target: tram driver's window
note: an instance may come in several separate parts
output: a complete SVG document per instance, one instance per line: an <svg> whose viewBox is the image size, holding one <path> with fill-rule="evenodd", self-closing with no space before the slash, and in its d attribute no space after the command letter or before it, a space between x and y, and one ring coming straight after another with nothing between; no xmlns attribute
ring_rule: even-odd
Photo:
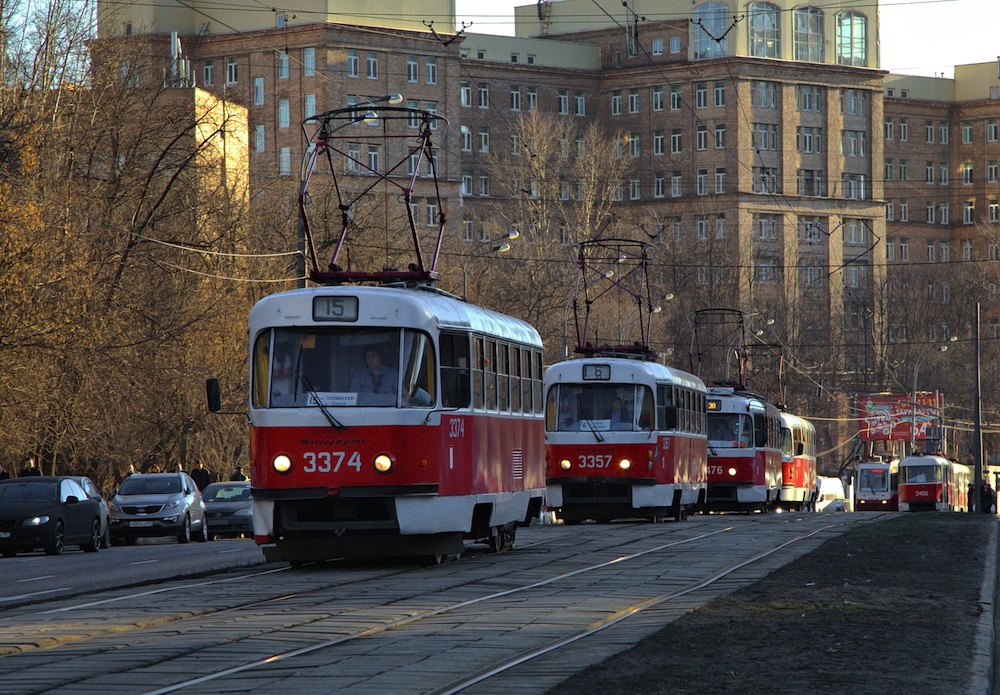
<svg viewBox="0 0 1000 695"><path fill-rule="evenodd" d="M403 375L403 393L402 406L407 407L428 407L434 404L436 388L434 351L431 340L426 334L415 331L404 331L404 359L405 371Z"/></svg>

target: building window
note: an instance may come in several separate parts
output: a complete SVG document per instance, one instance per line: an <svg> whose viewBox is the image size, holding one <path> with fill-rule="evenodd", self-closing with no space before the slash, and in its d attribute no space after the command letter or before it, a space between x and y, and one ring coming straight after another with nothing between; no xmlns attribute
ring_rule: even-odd
<svg viewBox="0 0 1000 695"><path fill-rule="evenodd" d="M407 82L414 83L418 82L419 76L419 69L418 58L412 54L407 57Z"/></svg>
<svg viewBox="0 0 1000 695"><path fill-rule="evenodd" d="M714 82L714 105L717 107L723 107L725 104L725 82Z"/></svg>
<svg viewBox="0 0 1000 695"><path fill-rule="evenodd" d="M378 58L376 53L370 50L366 55L366 77L371 80L378 79Z"/></svg>
<svg viewBox="0 0 1000 695"><path fill-rule="evenodd" d="M512 86L510 89L510 109L513 111L521 111L521 92L519 86Z"/></svg>
<svg viewBox="0 0 1000 695"><path fill-rule="evenodd" d="M708 170L704 168L698 168L696 175L696 194L700 196L707 195L708 191Z"/></svg>
<svg viewBox="0 0 1000 695"><path fill-rule="evenodd" d="M702 109L707 107L707 83L697 83L695 88L696 96L695 103L696 101L696 108Z"/></svg>
<svg viewBox="0 0 1000 695"><path fill-rule="evenodd" d="M962 183L965 185L971 185L973 182L973 164L970 162L964 162L962 165Z"/></svg>
<svg viewBox="0 0 1000 695"><path fill-rule="evenodd" d="M347 53L347 76L353 78L359 77L360 62L359 61L359 53L355 50L349 50Z"/></svg>
<svg viewBox="0 0 1000 695"><path fill-rule="evenodd" d="M481 82L478 85L478 108L488 108L489 104L489 84Z"/></svg>
<svg viewBox="0 0 1000 695"><path fill-rule="evenodd" d="M824 19L822 10L812 7L793 10L794 50L794 59L799 61L824 63L824 33L823 29Z"/></svg>
<svg viewBox="0 0 1000 695"><path fill-rule="evenodd" d="M472 96L471 83L467 81L463 81L460 85L460 105L463 107L471 107L472 103Z"/></svg>
<svg viewBox="0 0 1000 695"><path fill-rule="evenodd" d="M663 198L665 195L665 177L663 172L655 172L653 178L653 198Z"/></svg>
<svg viewBox="0 0 1000 695"><path fill-rule="evenodd" d="M478 131L479 139L479 152L484 153L489 152L490 140L490 134L489 127L480 126Z"/></svg>
<svg viewBox="0 0 1000 695"><path fill-rule="evenodd" d="M671 154L678 154L682 152L682 133L681 129L671 129Z"/></svg>
<svg viewBox="0 0 1000 695"><path fill-rule="evenodd" d="M767 58L781 58L780 39L780 10L776 5L766 2L754 2L750 4L748 13L749 19L748 26L750 50L750 55L754 57Z"/></svg>
<svg viewBox="0 0 1000 695"><path fill-rule="evenodd" d="M904 142L908 140L908 121L904 118L900 118L898 121L899 141Z"/></svg>
<svg viewBox="0 0 1000 695"><path fill-rule="evenodd" d="M974 205L975 205L973 201L965 201L963 204L963 224L968 225L973 224L974 220Z"/></svg>
<svg viewBox="0 0 1000 695"><path fill-rule="evenodd" d="M664 91L662 86L657 86L652 89L652 111L656 112L664 110Z"/></svg>
<svg viewBox="0 0 1000 695"><path fill-rule="evenodd" d="M561 115L568 115L569 111L568 102L569 104L568 94L567 90L559 90L557 97L558 107L558 113Z"/></svg>
<svg viewBox="0 0 1000 695"><path fill-rule="evenodd" d="M203 66L203 84L206 86L211 86L214 82L214 63L210 60L206 60Z"/></svg>
<svg viewBox="0 0 1000 695"><path fill-rule="evenodd" d="M289 55L284 51L278 53L278 79L288 79L290 70L289 63Z"/></svg>
<svg viewBox="0 0 1000 695"><path fill-rule="evenodd" d="M265 125L257 125L255 128L254 138L255 144L255 151L262 154L265 150Z"/></svg>
<svg viewBox="0 0 1000 695"><path fill-rule="evenodd" d="M973 130L971 122L966 121L962 123L961 131L962 129L962 144L971 144L973 137Z"/></svg>
<svg viewBox="0 0 1000 695"><path fill-rule="evenodd" d="M315 48L311 47L303 49L303 77L310 77L316 75L315 54Z"/></svg>
<svg viewBox="0 0 1000 695"><path fill-rule="evenodd" d="M682 103L682 87L674 85L670 87L670 110L673 111L680 110Z"/></svg>
<svg viewBox="0 0 1000 695"><path fill-rule="evenodd" d="M867 66L867 19L864 15L854 12L842 12L837 15L837 64L861 67Z"/></svg>
<svg viewBox="0 0 1000 695"><path fill-rule="evenodd" d="M674 171L671 176L671 197L682 197L682 175L680 172Z"/></svg>
<svg viewBox="0 0 1000 695"><path fill-rule="evenodd" d="M622 95L620 90L611 91L611 115L616 116L622 114Z"/></svg>
<svg viewBox="0 0 1000 695"><path fill-rule="evenodd" d="M638 113L640 108L639 91L638 89L630 89L628 96L628 109L631 114Z"/></svg>
<svg viewBox="0 0 1000 695"><path fill-rule="evenodd" d="M672 54L677 54L681 52L682 48L681 36L670 36L668 41L669 45L669 52Z"/></svg>
<svg viewBox="0 0 1000 695"><path fill-rule="evenodd" d="M653 155L664 155L664 143L665 139L663 130L656 130L653 134Z"/></svg>
<svg viewBox="0 0 1000 695"><path fill-rule="evenodd" d="M528 87L526 91L527 97L527 110L530 112L534 112L537 108L538 99L537 88L533 87Z"/></svg>
<svg viewBox="0 0 1000 695"><path fill-rule="evenodd" d="M278 103L278 128L288 128L290 125L290 107L288 99L281 99Z"/></svg>
<svg viewBox="0 0 1000 695"><path fill-rule="evenodd" d="M253 84L253 102L255 106L259 106L263 105L265 100L264 87L264 77L255 77Z"/></svg>
<svg viewBox="0 0 1000 695"><path fill-rule="evenodd" d="M664 51L664 42L662 38L654 38L651 42L651 49L652 55L662 55Z"/></svg>
<svg viewBox="0 0 1000 695"><path fill-rule="evenodd" d="M585 96L583 92L575 92L575 114L578 116L585 116Z"/></svg>
<svg viewBox="0 0 1000 695"><path fill-rule="evenodd" d="M227 60L227 84L232 85L238 83L238 65L236 57L229 57Z"/></svg>
<svg viewBox="0 0 1000 695"><path fill-rule="evenodd" d="M991 118L987 120L986 137L988 142L993 142L997 141L998 131L998 118Z"/></svg>
<svg viewBox="0 0 1000 695"><path fill-rule="evenodd" d="M725 149L725 138L726 128L725 124L717 123L715 126L714 140L715 144L715 149Z"/></svg>
<svg viewBox="0 0 1000 695"><path fill-rule="evenodd" d="M707 126L702 124L696 125L696 151L703 151L708 149L708 133Z"/></svg>
<svg viewBox="0 0 1000 695"><path fill-rule="evenodd" d="M725 192L725 167L717 167L715 170L715 187L714 192L717 194L721 194Z"/></svg>
<svg viewBox="0 0 1000 695"><path fill-rule="evenodd" d="M435 57L425 57L425 78L427 84L436 84L438 76L438 67Z"/></svg>
<svg viewBox="0 0 1000 695"><path fill-rule="evenodd" d="M723 57L728 55L728 41L725 37L731 22L730 11L727 5L721 2L708 1L702 3L695 7L691 19L691 26L693 50L693 58L698 59L709 59Z"/></svg>
<svg viewBox="0 0 1000 695"><path fill-rule="evenodd" d="M316 94L307 94L304 96L303 113L303 118L310 118L316 114Z"/></svg>

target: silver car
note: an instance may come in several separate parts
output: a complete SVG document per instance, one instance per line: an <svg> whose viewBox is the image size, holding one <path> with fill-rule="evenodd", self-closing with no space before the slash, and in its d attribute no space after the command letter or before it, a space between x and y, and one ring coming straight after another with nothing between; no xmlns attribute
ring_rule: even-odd
<svg viewBox="0 0 1000 695"><path fill-rule="evenodd" d="M170 473L138 474L130 476L123 481L110 506L111 520L111 537L113 543L134 545L138 538L175 536L179 543L188 543L192 538L200 542L207 541L207 531L205 506L199 489L189 475L183 472Z"/></svg>

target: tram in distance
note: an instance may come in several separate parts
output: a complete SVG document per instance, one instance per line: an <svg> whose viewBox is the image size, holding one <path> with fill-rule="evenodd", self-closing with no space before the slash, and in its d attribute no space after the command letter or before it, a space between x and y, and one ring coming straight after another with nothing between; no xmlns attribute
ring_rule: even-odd
<svg viewBox="0 0 1000 695"><path fill-rule="evenodd" d="M806 419L787 412L780 412L781 432L781 483L778 506L782 509L796 511L811 510L815 508L817 495L816 430L814 425Z"/></svg>
<svg viewBox="0 0 1000 695"><path fill-rule="evenodd" d="M780 441L780 413L776 406L757 395L731 387L713 386L707 390L708 451L708 475L706 512L723 511L766 512L778 503L782 476L782 455Z"/></svg>
<svg viewBox="0 0 1000 695"><path fill-rule="evenodd" d="M899 459L891 460L873 460L861 461L855 465L854 511L899 511Z"/></svg>
<svg viewBox="0 0 1000 695"><path fill-rule="evenodd" d="M681 521L705 502L707 480L706 387L697 376L647 360L642 353L633 356L599 355L561 362L547 368L543 379L546 396L546 504L564 523L573 524L590 519L601 522L627 518L659 519L669 516Z"/></svg>
<svg viewBox="0 0 1000 695"><path fill-rule="evenodd" d="M544 496L544 439L542 419L542 347L538 333L527 323L429 290L359 286L330 286L294 290L265 297L254 306L249 317L251 366L249 410L255 538L269 560L287 560L294 564L337 556L461 555L465 539L486 542L494 552L512 546L517 527L540 515Z"/></svg>
<svg viewBox="0 0 1000 695"><path fill-rule="evenodd" d="M970 507L969 488L972 481L972 472L969 466L935 455L916 455L903 458L899 463L899 511L968 511Z"/></svg>

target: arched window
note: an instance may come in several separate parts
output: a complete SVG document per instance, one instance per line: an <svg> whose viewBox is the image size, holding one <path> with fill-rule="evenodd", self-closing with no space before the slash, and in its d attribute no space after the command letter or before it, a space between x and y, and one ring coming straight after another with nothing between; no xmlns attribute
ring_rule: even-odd
<svg viewBox="0 0 1000 695"><path fill-rule="evenodd" d="M841 65L859 66L863 67L868 65L867 56L867 19L864 15L854 12L842 12L837 15L837 63Z"/></svg>
<svg viewBox="0 0 1000 695"><path fill-rule="evenodd" d="M780 26L779 22L780 10L776 5L766 2L752 2L748 9L749 24L748 22L750 55L754 57L771 58L780 58L781 51L780 44Z"/></svg>
<svg viewBox="0 0 1000 695"><path fill-rule="evenodd" d="M703 59L723 57L728 54L726 34L731 20L728 6L721 2L705 2L696 7L692 15L692 42L695 59Z"/></svg>
<svg viewBox="0 0 1000 695"><path fill-rule="evenodd" d="M823 23L824 17L822 11L812 6L794 10L793 14L794 22L795 42L794 46L795 60L810 62L824 62L824 57L823 45L824 41Z"/></svg>

